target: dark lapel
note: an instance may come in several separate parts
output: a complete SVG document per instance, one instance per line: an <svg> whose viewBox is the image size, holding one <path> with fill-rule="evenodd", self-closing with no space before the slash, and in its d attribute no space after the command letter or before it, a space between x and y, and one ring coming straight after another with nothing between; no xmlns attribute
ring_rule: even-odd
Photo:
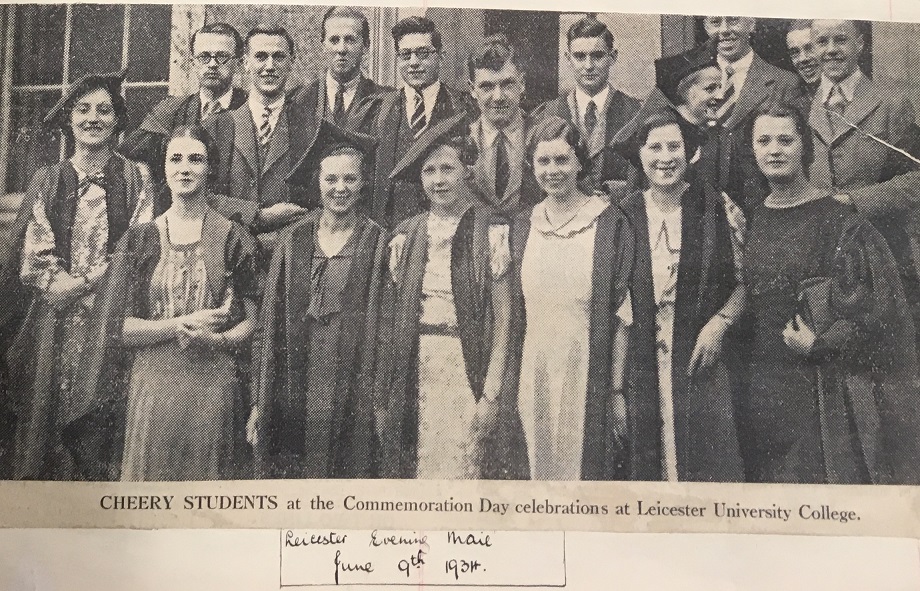
<svg viewBox="0 0 920 591"><path fill-rule="evenodd" d="M776 80L772 71L772 67L755 53L744 84L739 95L734 109L726 124L726 128L734 128L744 121L758 106L772 95Z"/></svg>
<svg viewBox="0 0 920 591"><path fill-rule="evenodd" d="M306 96L304 102L304 107L309 109L311 106L317 120L322 119L326 114L327 95L326 78L325 73L307 87L306 92Z"/></svg>
<svg viewBox="0 0 920 591"><path fill-rule="evenodd" d="M442 83L435 101L435 104L432 110L431 119L426 126L429 127L435 124L442 120L453 116L457 111L459 107L454 99L452 91L448 88L446 84Z"/></svg>
<svg viewBox="0 0 920 591"><path fill-rule="evenodd" d="M371 79L362 76L360 81L359 81L356 93L346 112L346 116L349 116L357 110L358 106L364 99L377 93L377 86Z"/></svg>
<svg viewBox="0 0 920 591"><path fill-rule="evenodd" d="M249 168L253 178L258 178L258 162L256 129L252 117L251 110L247 104L232 112L231 116L234 123L234 137L233 142L234 150L238 152Z"/></svg>
<svg viewBox="0 0 920 591"><path fill-rule="evenodd" d="M248 97L248 93L245 91L238 88L234 88L232 92L231 99L229 107L230 110L235 110L242 106L246 101Z"/></svg>
<svg viewBox="0 0 920 591"><path fill-rule="evenodd" d="M209 208L206 213L202 229L201 239L202 254L206 275L207 285L215 305L220 306L223 302L227 281L226 248L231 226L230 222L214 210Z"/></svg>
<svg viewBox="0 0 920 591"><path fill-rule="evenodd" d="M320 118L316 117L313 111L301 103L291 102L285 109L288 129L287 140L288 151L293 162L300 158L306 151L316 132Z"/></svg>
<svg viewBox="0 0 920 591"><path fill-rule="evenodd" d="M187 98L183 103L182 108L178 111L177 116L173 122L173 127L182 124L189 124L200 123L201 119L201 101L199 93L195 93Z"/></svg>

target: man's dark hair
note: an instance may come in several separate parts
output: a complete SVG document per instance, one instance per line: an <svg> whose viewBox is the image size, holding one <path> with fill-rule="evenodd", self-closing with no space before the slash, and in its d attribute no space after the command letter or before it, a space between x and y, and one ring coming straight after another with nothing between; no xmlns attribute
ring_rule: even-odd
<svg viewBox="0 0 920 591"><path fill-rule="evenodd" d="M520 69L514 50L505 34L497 34L486 37L472 52L468 61L468 74L471 81L475 80L475 73L477 69L488 69L494 71L499 71L509 62L513 64Z"/></svg>
<svg viewBox="0 0 920 591"><path fill-rule="evenodd" d="M334 6L325 13L322 20L321 31L322 39L325 40L326 34L326 23L331 18L346 18L355 20L361 22L361 34L365 47L370 47L370 31L368 19L364 13L354 8L350 7Z"/></svg>
<svg viewBox="0 0 920 591"><path fill-rule="evenodd" d="M594 38L601 37L604 41L608 50L613 50L614 46L614 36L605 24L593 17L584 17L572 24L568 31L567 37L569 47L574 39L583 38Z"/></svg>
<svg viewBox="0 0 920 591"><path fill-rule="evenodd" d="M238 58L242 56L244 43L243 38L237 30L229 24L221 22L207 24L193 33L191 40L190 47L193 55L196 38L199 33L222 35L230 37L234 40L234 57Z"/></svg>
<svg viewBox="0 0 920 591"><path fill-rule="evenodd" d="M810 19L793 19L786 30L787 35L791 31L807 30L811 29L813 21Z"/></svg>
<svg viewBox="0 0 920 591"><path fill-rule="evenodd" d="M425 17L412 16L401 20L392 28L392 35L396 49L398 50L401 39L405 36L411 34L430 34L432 45L439 53L442 49L442 38L433 21Z"/></svg>
<svg viewBox="0 0 920 591"><path fill-rule="evenodd" d="M279 36L285 39L287 43L291 57L293 57L295 53L295 47L294 40L285 28L281 27L264 27L258 26L250 30L245 39L245 46L248 51L250 41L254 36L258 35Z"/></svg>

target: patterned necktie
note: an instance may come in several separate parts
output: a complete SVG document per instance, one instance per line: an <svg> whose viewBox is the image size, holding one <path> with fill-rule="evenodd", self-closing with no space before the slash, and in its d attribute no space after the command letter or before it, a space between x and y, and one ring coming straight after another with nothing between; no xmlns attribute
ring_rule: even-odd
<svg viewBox="0 0 920 591"><path fill-rule="evenodd" d="M416 92L414 99L414 107L410 122L410 127L413 132L414 136L418 136L425 127L427 122L426 120L424 100L420 92Z"/></svg>
<svg viewBox="0 0 920 591"><path fill-rule="evenodd" d="M510 166L506 143L506 138L503 132L499 131L495 141L496 152L495 169L495 193L498 198L503 198L510 179Z"/></svg>
<svg viewBox="0 0 920 591"><path fill-rule="evenodd" d="M262 148L267 145L271 138L273 130L271 123L272 108L265 106L263 111L259 128L258 139L259 137L259 144Z"/></svg>
<svg viewBox="0 0 920 591"><path fill-rule="evenodd" d="M340 126L344 118L345 109L344 102L344 87L342 84L338 84L334 99L333 122Z"/></svg>
<svg viewBox="0 0 920 591"><path fill-rule="evenodd" d="M828 113L828 119L832 133L836 134L836 129L844 124L839 119L844 115L848 102L839 84L834 82L825 104L826 108L833 113Z"/></svg>
<svg viewBox="0 0 920 591"><path fill-rule="evenodd" d="M213 100L205 103L202 108L202 113L201 117L202 121L223 111L223 108L219 101Z"/></svg>
<svg viewBox="0 0 920 591"><path fill-rule="evenodd" d="M597 123L597 107L594 101L590 100L587 105L586 111L584 117L585 141L589 140Z"/></svg>
<svg viewBox="0 0 920 591"><path fill-rule="evenodd" d="M735 71L733 67L729 65L724 68L725 77L725 88L724 88L720 106L717 113L719 122L724 123L731 116L736 102L736 91L733 78Z"/></svg>

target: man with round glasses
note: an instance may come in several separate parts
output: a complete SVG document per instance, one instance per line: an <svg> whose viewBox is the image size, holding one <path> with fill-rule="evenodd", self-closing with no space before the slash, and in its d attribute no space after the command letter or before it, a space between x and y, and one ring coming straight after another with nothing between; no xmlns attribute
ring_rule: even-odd
<svg viewBox="0 0 920 591"><path fill-rule="evenodd" d="M164 161L160 154L160 148L163 140L171 130L178 126L195 124L212 115L237 108L246 102L247 93L233 86L233 80L238 68L243 49L243 40L238 31L228 24L219 22L208 24L194 32L191 40L192 66L199 85L198 92L185 96L167 96L151 110L138 129L129 134L121 143L119 151L128 158L146 163L150 169L153 179L160 184L165 180ZM165 203L159 206L169 206Z"/></svg>
<svg viewBox="0 0 920 591"><path fill-rule="evenodd" d="M464 94L451 88L439 80L441 63L443 55L441 35L433 21L424 17L408 17L398 22L392 30L396 53L398 70L404 87L366 100L357 121L359 130L384 139L378 149L373 202L370 209L371 216L380 223L391 228L422 211L425 197L421 184L389 179L389 175L414 141L424 130L460 112L471 112Z"/></svg>

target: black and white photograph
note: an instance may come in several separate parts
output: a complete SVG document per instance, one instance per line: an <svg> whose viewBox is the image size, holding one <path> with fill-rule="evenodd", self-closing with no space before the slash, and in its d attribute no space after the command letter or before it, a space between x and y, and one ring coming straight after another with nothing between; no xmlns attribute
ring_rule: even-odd
<svg viewBox="0 0 920 591"><path fill-rule="evenodd" d="M920 127L920 24L869 21L503 10L289 5L9 4L0 9L0 480L133 482L285 479L517 480L920 485Z"/></svg>

